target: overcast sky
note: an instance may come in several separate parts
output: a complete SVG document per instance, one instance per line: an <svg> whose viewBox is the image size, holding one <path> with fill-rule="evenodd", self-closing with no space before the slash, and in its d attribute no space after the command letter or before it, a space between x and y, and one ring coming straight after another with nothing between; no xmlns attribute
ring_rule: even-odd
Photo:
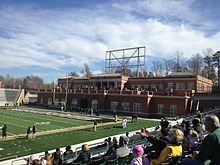
<svg viewBox="0 0 220 165"><path fill-rule="evenodd" d="M155 58L166 58L173 55L178 51L183 52L186 58L191 56L207 48L213 48L215 51L220 50L220 0L118 0L0 0L0 75L4 75L8 74L17 77L22 77L28 75L39 75L46 81L50 81L61 75L73 71L79 72L83 68L83 64L86 62L94 73L101 72L104 68L105 52L109 50L131 47L142 46L146 46L146 64L150 66L149 61Z"/></svg>

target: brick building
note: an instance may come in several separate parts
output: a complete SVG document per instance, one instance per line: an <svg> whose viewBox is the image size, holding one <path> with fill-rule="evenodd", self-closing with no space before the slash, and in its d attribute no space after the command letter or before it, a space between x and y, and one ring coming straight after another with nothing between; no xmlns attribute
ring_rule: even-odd
<svg viewBox="0 0 220 165"><path fill-rule="evenodd" d="M191 99L195 94L208 93L212 92L212 87L213 83L209 79L190 73L180 72L171 74L165 77L141 78L131 78L117 74L99 74L95 75L90 78L66 77L58 79L58 84L54 91L53 89L38 92L38 105L58 105L66 103L68 110L76 111L80 109L92 108L96 110L108 112L116 111L119 113L129 114L136 113L142 116L150 116L154 115L160 116L164 115L171 116L181 115L195 110L196 103Z"/></svg>

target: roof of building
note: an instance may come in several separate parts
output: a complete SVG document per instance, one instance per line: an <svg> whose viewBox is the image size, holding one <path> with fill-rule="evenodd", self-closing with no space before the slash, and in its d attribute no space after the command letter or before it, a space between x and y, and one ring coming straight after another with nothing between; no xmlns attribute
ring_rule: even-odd
<svg viewBox="0 0 220 165"><path fill-rule="evenodd" d="M172 73L166 76L167 77L190 77L188 76L196 77L196 75L190 72L172 72Z"/></svg>
<svg viewBox="0 0 220 165"><path fill-rule="evenodd" d="M110 73L99 73L101 74L97 74L90 76L93 77L110 77L123 76L119 73L112 73L114 74Z"/></svg>

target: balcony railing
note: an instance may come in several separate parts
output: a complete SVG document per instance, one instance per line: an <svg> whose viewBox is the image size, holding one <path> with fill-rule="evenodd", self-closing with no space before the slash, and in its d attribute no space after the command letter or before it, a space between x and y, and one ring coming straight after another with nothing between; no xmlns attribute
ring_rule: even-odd
<svg viewBox="0 0 220 165"><path fill-rule="evenodd" d="M192 96L196 93L195 92L194 90L173 90L172 94L170 91L166 90L151 91L147 90L137 90L139 89L131 90L117 90L109 89L107 90L103 89L99 89L81 88L74 88L72 89L68 89L67 91L68 93L85 94L97 94L97 93L106 95L109 94L109 95L113 94L130 95L147 95L164 96ZM55 93L65 93L66 91L66 89L56 89ZM47 92L49 93L54 92L53 89L47 89L45 90L40 90L40 92Z"/></svg>

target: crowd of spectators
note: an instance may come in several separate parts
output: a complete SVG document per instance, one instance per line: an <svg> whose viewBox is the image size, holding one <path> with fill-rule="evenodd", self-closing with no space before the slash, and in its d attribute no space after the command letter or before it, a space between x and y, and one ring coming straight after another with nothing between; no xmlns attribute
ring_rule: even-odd
<svg viewBox="0 0 220 165"><path fill-rule="evenodd" d="M91 152L87 144L83 144L80 152L77 157L73 151L72 151L70 146L66 146L66 151L62 154L58 147L55 152L51 154L45 151L45 155L39 160L34 160L33 164L45 163L45 165L77 164L79 162L83 164L97 165L100 164L112 164L114 161L120 164L143 165L175 164L192 165L201 165L208 162L211 165L220 165L220 135L219 120L217 116L211 114L205 116L204 119L196 117L191 120L183 120L175 125L171 125L167 119L163 118L161 119L160 126L155 127L155 130L150 132L144 127L136 134L129 137L129 134L121 135L118 140L116 137L106 139L104 144L96 148L105 147L107 148L106 152L100 156L99 154L98 159L91 156ZM142 144L131 145L131 141L133 141L135 136L142 140Z"/></svg>

